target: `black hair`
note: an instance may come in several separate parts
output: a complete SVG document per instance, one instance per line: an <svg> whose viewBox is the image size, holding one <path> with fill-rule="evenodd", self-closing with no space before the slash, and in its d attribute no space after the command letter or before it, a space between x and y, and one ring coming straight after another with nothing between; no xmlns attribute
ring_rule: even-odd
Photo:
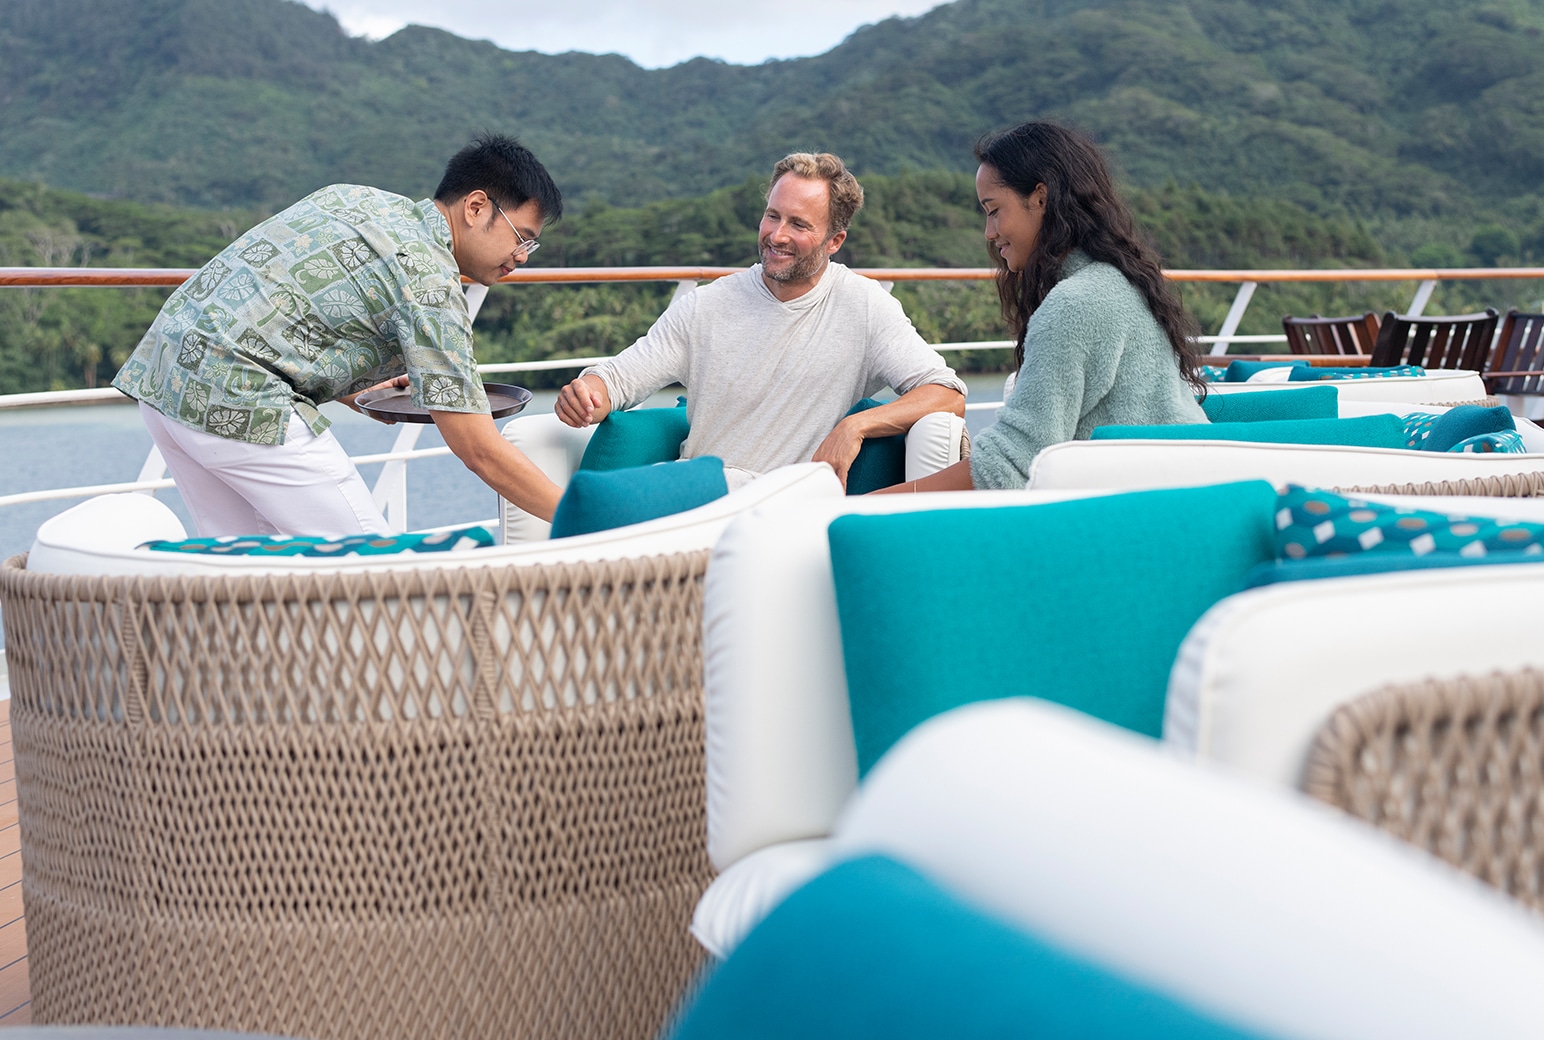
<svg viewBox="0 0 1544 1040"><path fill-rule="evenodd" d="M1081 133L1052 122L1035 121L982 137L974 151L979 162L991 166L1005 186L1026 199L1043 183L1046 189L1044 216L1035 247L1021 274L1009 271L1003 258L993 250L998 269L997 284L1004 317L1017 340L1016 366L1022 366L1024 354L1023 336L1030 317L1059 279L1063 262L1073 248L1082 248L1092 259L1114 265L1138 290L1172 346L1182 377L1201 395L1207 389L1197 370L1193 341L1200 329L1171 284L1163 277L1159 258L1137 229L1135 220L1115 189L1107 164L1097 145Z"/></svg>
<svg viewBox="0 0 1544 1040"><path fill-rule="evenodd" d="M512 137L484 132L450 159L434 196L436 201L448 203L461 199L473 191L481 189L502 209L509 211L535 199L545 224L559 219L562 214L562 195L548 172L532 153Z"/></svg>

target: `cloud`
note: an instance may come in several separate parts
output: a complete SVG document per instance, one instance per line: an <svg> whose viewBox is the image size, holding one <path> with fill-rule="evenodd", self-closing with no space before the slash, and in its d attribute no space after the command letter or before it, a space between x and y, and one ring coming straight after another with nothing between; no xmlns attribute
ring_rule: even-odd
<svg viewBox="0 0 1544 1040"><path fill-rule="evenodd" d="M940 5L938 0L782 0L777 4L746 5L729 0L576 0L567 4L513 0L493 7L484 0L303 0L310 6L331 11L350 34L380 39L411 23L438 27L469 39L487 39L507 49L559 53L570 51L623 54L646 68L667 67L700 55L739 64L756 64L768 59L815 55L829 50L857 28L895 15L914 16Z"/></svg>

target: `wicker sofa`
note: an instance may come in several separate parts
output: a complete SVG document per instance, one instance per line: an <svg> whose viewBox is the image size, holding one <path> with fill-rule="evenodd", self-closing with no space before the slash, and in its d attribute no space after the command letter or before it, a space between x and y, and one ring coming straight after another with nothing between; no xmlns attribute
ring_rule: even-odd
<svg viewBox="0 0 1544 1040"><path fill-rule="evenodd" d="M133 523L119 523L104 546L41 534L35 552L0 566L20 810L34 1019L41 1022L176 1025L316 1037L655 1036L701 962L686 923L713 870L705 856L700 601L709 548L735 511L770 501L841 496L829 468L812 464L767 476L715 504L620 531L436 559L273 560L166 557L133 548Z"/></svg>

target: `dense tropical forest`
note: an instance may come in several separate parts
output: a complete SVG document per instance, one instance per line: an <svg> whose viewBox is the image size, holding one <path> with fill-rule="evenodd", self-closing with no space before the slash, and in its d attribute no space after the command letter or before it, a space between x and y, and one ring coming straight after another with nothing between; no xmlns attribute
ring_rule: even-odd
<svg viewBox="0 0 1544 1040"><path fill-rule="evenodd" d="M0 265L196 266L254 221L326 182L360 180L421 198L432 190L445 156L483 126L516 132L542 156L569 198L569 216L548 231L534 265L750 263L766 168L788 149L813 147L841 152L863 179L870 199L839 259L858 266L986 265L971 181L970 144L982 131L1033 116L1055 116L1090 130L1114 156L1130 199L1170 267L1477 266L1544 261L1544 66L1532 59L1544 38L1544 0L1288 0L1267 6L1246 0L959 0L924 15L863 28L824 56L745 67L698 59L667 70L644 70L617 56L515 52L416 27L375 43L346 37L331 17L285 0L7 0L0 14L0 177ZM0 392L101 384L129 352L164 297L162 290L0 289ZM480 358L498 362L610 352L630 342L662 308L672 287L498 287L478 320ZM1003 335L990 285L899 285L895 291L929 340L966 340ZM1281 314L1403 307L1414 284L1261 288L1243 331L1275 331ZM1432 308L1540 304L1540 282L1445 284ZM1219 325L1233 289L1186 285L1186 299L1207 328ZM1000 363L1001 354L961 359L967 367Z"/></svg>

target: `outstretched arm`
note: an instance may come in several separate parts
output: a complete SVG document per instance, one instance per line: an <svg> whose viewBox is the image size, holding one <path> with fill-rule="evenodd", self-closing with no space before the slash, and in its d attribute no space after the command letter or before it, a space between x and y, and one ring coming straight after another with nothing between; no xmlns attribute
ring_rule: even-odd
<svg viewBox="0 0 1544 1040"><path fill-rule="evenodd" d="M893 402L846 416L824 440L813 455L812 461L826 462L832 466L845 488L848 471L866 438L888 436L907 433L920 418L932 412L948 412L964 417L965 396L952 388L936 384L923 384L902 395Z"/></svg>
<svg viewBox="0 0 1544 1040"><path fill-rule="evenodd" d="M465 413L430 411L432 418L452 452L474 473L506 500L541 519L550 521L562 492L529 458L501 435L490 416L484 413Z"/></svg>

